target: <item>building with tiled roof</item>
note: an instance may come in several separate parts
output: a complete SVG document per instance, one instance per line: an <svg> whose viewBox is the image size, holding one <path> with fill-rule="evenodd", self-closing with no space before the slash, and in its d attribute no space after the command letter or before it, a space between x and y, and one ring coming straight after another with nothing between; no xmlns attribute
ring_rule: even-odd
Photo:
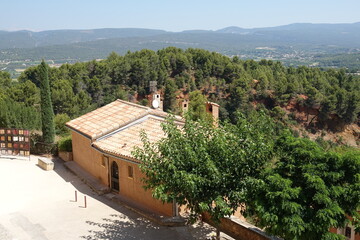
<svg viewBox="0 0 360 240"><path fill-rule="evenodd" d="M135 123L130 126L126 126L118 130L101 138L93 143L93 147L101 151L119 156L130 159L134 161L139 162L137 160L132 158L131 152L133 151L134 147L141 147L142 143L139 134L141 131L145 131L148 137L151 142L156 142L165 136L164 135L161 126L163 119L158 119L153 116L146 116L146 119L140 119L140 121Z"/></svg>
<svg viewBox="0 0 360 240"><path fill-rule="evenodd" d="M66 126L72 131L73 160L81 167L105 185L111 190L130 200L142 205L152 211L168 216L172 216L174 212L173 204L165 204L153 198L150 191L145 191L141 180L144 176L139 169L139 161L132 156L131 153L135 147L142 147L140 135L141 131L145 131L150 141L155 142L165 137L161 125L165 120L168 114L158 109L154 109L121 100L117 100L111 103L79 117L66 123ZM180 125L184 123L180 117L176 117L176 123Z"/></svg>

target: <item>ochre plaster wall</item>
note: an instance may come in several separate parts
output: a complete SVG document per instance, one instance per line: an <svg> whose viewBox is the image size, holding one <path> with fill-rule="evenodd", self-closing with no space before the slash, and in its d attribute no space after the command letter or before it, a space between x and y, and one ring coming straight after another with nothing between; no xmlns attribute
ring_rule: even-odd
<svg viewBox="0 0 360 240"><path fill-rule="evenodd" d="M129 162L111 157L110 160L110 166L113 160L118 164L119 170L120 194L125 197L134 200L134 202L151 211L159 213L166 216L172 216L172 204L164 204L160 201L153 198L150 190L146 191L143 187L141 180L144 176L140 170L138 164ZM133 169L133 178L130 178L128 174L128 166L131 166Z"/></svg>
<svg viewBox="0 0 360 240"><path fill-rule="evenodd" d="M108 164L105 160L105 166L102 166L102 159L103 155L91 147L91 140L80 134L76 132L72 131L72 138L73 156L73 160L88 172L99 180L99 181L109 187L108 174Z"/></svg>
<svg viewBox="0 0 360 240"><path fill-rule="evenodd" d="M129 162L115 158L109 156L109 162L105 161L105 166L102 166L102 162L103 154L97 151L91 147L91 140L76 132L72 131L73 160L92 175L100 180L104 184L110 187L109 178L109 171L112 161L116 161L119 168L119 174L120 194L127 198L134 200L134 202L151 211L159 213L166 216L172 216L172 204L164 204L160 201L153 198L150 190L146 191L143 187L141 180L144 176L140 170L138 164ZM133 178L128 177L128 166L133 166Z"/></svg>

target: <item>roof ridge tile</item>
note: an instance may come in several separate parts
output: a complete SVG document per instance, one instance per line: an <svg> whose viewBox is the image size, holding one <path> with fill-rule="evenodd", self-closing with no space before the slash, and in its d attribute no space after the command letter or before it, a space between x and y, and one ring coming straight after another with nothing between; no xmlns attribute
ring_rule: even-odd
<svg viewBox="0 0 360 240"><path fill-rule="evenodd" d="M132 106L137 107L143 109L150 110L152 109L146 106L144 106L134 103L119 99L116 100L116 101L127 104Z"/></svg>

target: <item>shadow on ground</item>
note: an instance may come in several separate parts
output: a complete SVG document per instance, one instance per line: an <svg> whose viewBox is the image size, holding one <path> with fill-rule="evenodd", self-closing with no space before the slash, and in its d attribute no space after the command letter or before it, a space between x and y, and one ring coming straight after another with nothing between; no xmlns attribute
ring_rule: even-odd
<svg viewBox="0 0 360 240"><path fill-rule="evenodd" d="M64 161L59 158L51 158L54 163L54 172L56 173L63 179L67 182L71 183L78 191L84 194L91 196L96 199L100 201L101 201L102 197L97 194L79 178L73 173L67 169L64 165ZM72 200L74 199L70 199L68 200Z"/></svg>
<svg viewBox="0 0 360 240"><path fill-rule="evenodd" d="M162 227L161 232L159 227L148 221L140 218L133 220L121 215L114 214L107 218L103 218L103 222L99 222L87 221L88 224L92 226L92 228L96 227L100 230L90 230L89 235L85 236L81 236L82 239L91 240L125 239L135 239L148 240L157 239L161 240L170 239L194 239L189 232L187 227L173 228Z"/></svg>
<svg viewBox="0 0 360 240"><path fill-rule="evenodd" d="M89 225L89 234L85 236L81 236L81 239L92 240L120 240L124 239L157 240L166 240L170 239L175 240L189 240L200 239L198 240L212 239L211 237L214 229L208 225L201 223L192 226L172 227L164 227L150 221L125 207L114 202L102 196L100 196L92 190L74 174L65 168L63 160L57 158L53 158L54 164L55 164L54 171L67 182L71 183L78 192L92 197L119 212L119 214L113 214L108 217L96 222L89 220L85 222ZM73 201L75 197L69 196L69 201Z"/></svg>

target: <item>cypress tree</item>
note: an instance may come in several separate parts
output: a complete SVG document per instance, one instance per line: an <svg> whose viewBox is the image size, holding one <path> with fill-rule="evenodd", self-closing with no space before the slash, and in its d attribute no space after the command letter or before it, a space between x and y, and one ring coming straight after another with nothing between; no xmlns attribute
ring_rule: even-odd
<svg viewBox="0 0 360 240"><path fill-rule="evenodd" d="M55 135L54 118L53 105L52 107L50 88L48 74L48 67L44 61L43 59L39 67L39 80L40 84L41 104L41 113L42 127L43 141L46 143L53 143Z"/></svg>

